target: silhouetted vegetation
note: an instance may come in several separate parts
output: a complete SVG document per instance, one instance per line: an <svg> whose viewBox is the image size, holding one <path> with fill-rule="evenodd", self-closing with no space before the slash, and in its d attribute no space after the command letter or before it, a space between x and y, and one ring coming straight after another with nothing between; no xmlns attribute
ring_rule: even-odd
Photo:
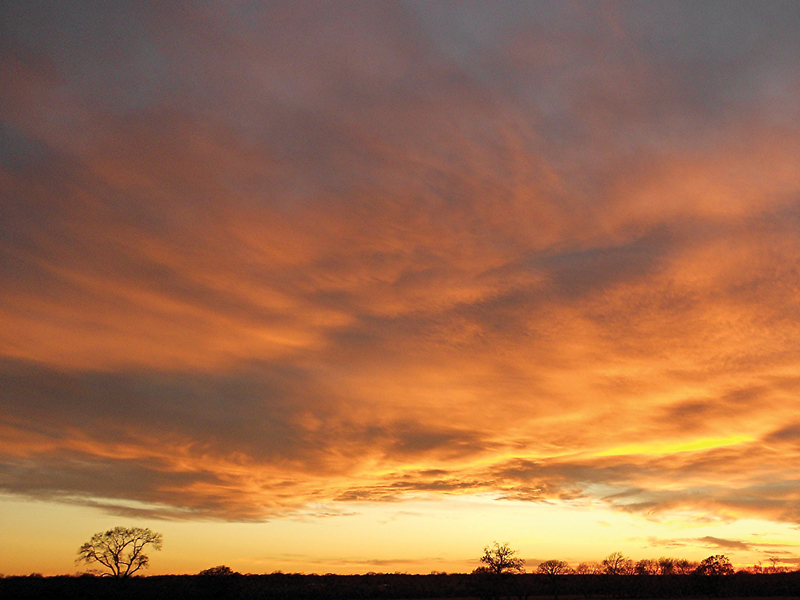
<svg viewBox="0 0 800 600"><path fill-rule="evenodd" d="M734 570L728 558L724 555L715 555L707 558L700 562L695 571L698 575L713 576L730 575L734 573Z"/></svg>
<svg viewBox="0 0 800 600"><path fill-rule="evenodd" d="M556 590L560 599L570 598L575 600L621 598L778 597L800 596L800 576L798 572L758 574L744 571L728 576L672 575L653 576L592 574L584 575L508 574L496 577L488 573L413 575L396 574L344 575L308 575L276 573L268 575L184 576L159 576L120 578L86 576L78 577L6 577L0 580L0 598L24 600L76 599L111 600L187 599L196 600L226 599L235 600L317 600L321 598L337 600L451 598L506 598L510 599L553 598Z"/></svg>

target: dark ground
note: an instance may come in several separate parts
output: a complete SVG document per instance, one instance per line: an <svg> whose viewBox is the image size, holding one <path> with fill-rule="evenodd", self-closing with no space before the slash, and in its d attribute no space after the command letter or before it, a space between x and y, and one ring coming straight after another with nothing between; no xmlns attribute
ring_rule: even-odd
<svg viewBox="0 0 800 600"><path fill-rule="evenodd" d="M690 575L668 576L647 576L567 575L554 578L531 574L501 576L454 574L421 575L377 574L348 576L279 574L261 575L135 577L124 580L102 577L7 577L0 580L0 600L87 600L148 600L152 599L187 600L296 600L329 599L346 600L375 599L491 598L557 600L575 600L631 598L650 599L705 598L800 598L800 572L765 575L738 574L716 577Z"/></svg>

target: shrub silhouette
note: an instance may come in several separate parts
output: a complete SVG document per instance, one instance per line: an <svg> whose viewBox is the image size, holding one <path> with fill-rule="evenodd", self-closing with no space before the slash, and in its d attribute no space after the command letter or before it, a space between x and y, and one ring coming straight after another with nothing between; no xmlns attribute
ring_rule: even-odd
<svg viewBox="0 0 800 600"><path fill-rule="evenodd" d="M734 571L729 559L724 555L714 555L702 560L695 570L695 573L699 575L711 576L732 575Z"/></svg>
<svg viewBox="0 0 800 600"><path fill-rule="evenodd" d="M199 572L198 575L203 576L226 576L239 575L239 573L232 570L229 566L220 565Z"/></svg>

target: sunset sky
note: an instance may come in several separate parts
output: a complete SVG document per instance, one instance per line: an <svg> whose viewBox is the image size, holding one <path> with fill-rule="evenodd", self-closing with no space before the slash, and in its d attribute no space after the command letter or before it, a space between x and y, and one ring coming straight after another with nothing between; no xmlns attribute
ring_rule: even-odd
<svg viewBox="0 0 800 600"><path fill-rule="evenodd" d="M149 527L164 534L164 550L153 554L150 573L192 573L221 563L241 572L470 572L487 544L507 541L533 569L540 560L597 561L617 550L635 559L671 556L696 560L723 552L739 567L776 557L793 568L800 562L800 10L798 2L352 2L3 0L0 4L0 574L74 573L78 547L95 533L118 525Z"/></svg>

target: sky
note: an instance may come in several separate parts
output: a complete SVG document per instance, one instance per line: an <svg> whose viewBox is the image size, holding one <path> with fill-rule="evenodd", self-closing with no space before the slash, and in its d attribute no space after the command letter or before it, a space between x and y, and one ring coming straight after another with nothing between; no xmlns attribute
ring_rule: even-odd
<svg viewBox="0 0 800 600"><path fill-rule="evenodd" d="M673 556L695 560L724 552L740 567L777 557L787 567L800 563L800 60L800 6L795 2L353 2L4 0L0 5L0 574L74 573L78 547L94 534L117 525L148 527L164 534L164 550L152 555L150 573L192 573L222 563L242 572L470 572L488 543L509 543L532 569L541 560L596 561L617 550L635 559Z"/></svg>

